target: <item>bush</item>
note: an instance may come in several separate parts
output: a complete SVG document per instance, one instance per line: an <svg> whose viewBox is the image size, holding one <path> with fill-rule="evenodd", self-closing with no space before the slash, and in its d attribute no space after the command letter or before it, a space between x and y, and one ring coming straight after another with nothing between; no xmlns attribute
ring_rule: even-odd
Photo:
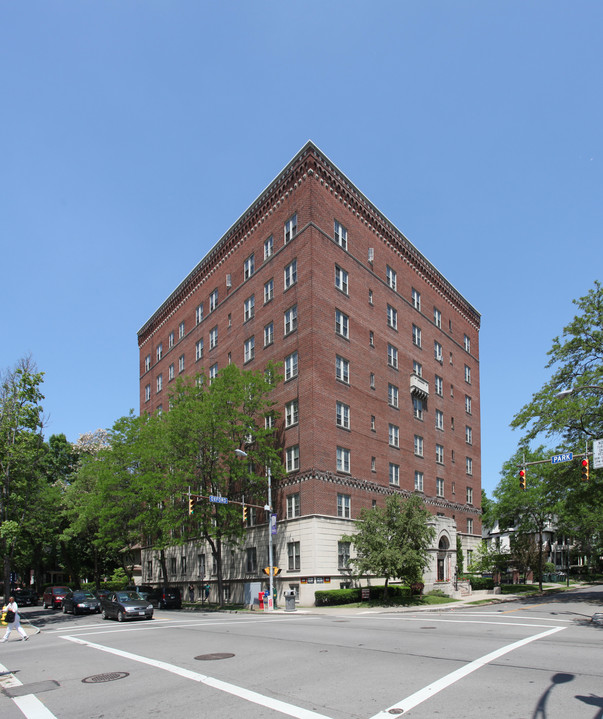
<svg viewBox="0 0 603 719"><path fill-rule="evenodd" d="M355 603L362 601L362 589L367 589L367 586L362 588L358 588L331 590L320 590L315 592L315 606L330 606ZM387 592L387 601L393 603L402 603L408 600L411 595L410 587L399 585L388 585ZM380 602L384 601L385 585L369 587L369 601L375 601Z"/></svg>
<svg viewBox="0 0 603 719"><path fill-rule="evenodd" d="M470 580L472 590L490 590L494 588L494 582L492 578L482 577L471 577Z"/></svg>

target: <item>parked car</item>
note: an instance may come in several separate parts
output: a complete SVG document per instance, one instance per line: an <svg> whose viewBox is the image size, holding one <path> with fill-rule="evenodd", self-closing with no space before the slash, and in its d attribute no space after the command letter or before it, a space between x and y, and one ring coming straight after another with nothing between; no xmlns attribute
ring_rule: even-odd
<svg viewBox="0 0 603 719"><path fill-rule="evenodd" d="M75 615L82 613L100 613L101 609L100 602L92 592L81 590L76 590L66 594L62 601L62 609L63 613L67 613L71 612Z"/></svg>
<svg viewBox="0 0 603 719"><path fill-rule="evenodd" d="M50 586L45 589L42 602L45 609L49 608L56 609L61 607L63 598L65 597L70 590L69 587L63 586Z"/></svg>
<svg viewBox="0 0 603 719"><path fill-rule="evenodd" d="M26 589L15 589L12 593L12 595L15 599L16 602L19 607L32 606L37 606L38 602L38 598L36 594L32 590Z"/></svg>
<svg viewBox="0 0 603 719"><path fill-rule="evenodd" d="M180 589L177 587L171 587L155 588L146 585L142 585L137 588L138 593L143 597L147 599L156 607L160 609L165 609L169 608L180 609L182 604Z"/></svg>
<svg viewBox="0 0 603 719"><path fill-rule="evenodd" d="M107 589L101 589L94 592L94 593L97 599L101 600L105 598L111 594L111 591Z"/></svg>
<svg viewBox="0 0 603 719"><path fill-rule="evenodd" d="M153 605L147 600L140 596L137 592L125 590L112 592L106 597L101 600L102 615L103 619L115 618L120 622L129 619L153 619Z"/></svg>

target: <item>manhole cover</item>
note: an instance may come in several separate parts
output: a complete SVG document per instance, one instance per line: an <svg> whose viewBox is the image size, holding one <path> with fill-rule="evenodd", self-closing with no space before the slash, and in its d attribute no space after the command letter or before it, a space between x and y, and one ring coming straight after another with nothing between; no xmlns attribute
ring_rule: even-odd
<svg viewBox="0 0 603 719"><path fill-rule="evenodd" d="M127 677L130 674L126 672L112 672L91 676L86 678L81 681L84 683L100 683L113 681Z"/></svg>
<svg viewBox="0 0 603 719"><path fill-rule="evenodd" d="M209 654L201 655L195 657L196 660L207 661L225 659L235 657L234 653L213 653Z"/></svg>
<svg viewBox="0 0 603 719"><path fill-rule="evenodd" d="M433 630L431 629L436 629L436 627L434 626L423 626L425 627L421 627L421 629L428 629Z"/></svg>
<svg viewBox="0 0 603 719"><path fill-rule="evenodd" d="M389 710L388 709L388 713L395 715L399 715L403 713L404 710L399 708L393 708Z"/></svg>

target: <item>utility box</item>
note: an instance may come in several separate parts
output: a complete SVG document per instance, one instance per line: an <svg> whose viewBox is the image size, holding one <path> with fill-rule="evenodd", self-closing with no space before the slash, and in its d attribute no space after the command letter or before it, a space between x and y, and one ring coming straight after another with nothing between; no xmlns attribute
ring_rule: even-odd
<svg viewBox="0 0 603 719"><path fill-rule="evenodd" d="M295 606L295 590L284 590L285 606L285 611L289 612L296 611Z"/></svg>

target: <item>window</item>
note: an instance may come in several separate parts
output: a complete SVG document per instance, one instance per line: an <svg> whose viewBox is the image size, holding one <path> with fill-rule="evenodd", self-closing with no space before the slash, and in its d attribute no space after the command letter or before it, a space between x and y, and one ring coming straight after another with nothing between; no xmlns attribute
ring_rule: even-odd
<svg viewBox="0 0 603 719"><path fill-rule="evenodd" d="M374 333L371 329L369 332L369 345L372 347L374 347Z"/></svg>
<svg viewBox="0 0 603 719"><path fill-rule="evenodd" d="M257 556L256 547L250 547L246 549L246 573L257 573Z"/></svg>
<svg viewBox="0 0 603 719"><path fill-rule="evenodd" d="M390 423L389 426L389 445L393 447L399 448L399 427L395 425Z"/></svg>
<svg viewBox="0 0 603 719"><path fill-rule="evenodd" d="M375 388L375 375L372 371L369 376L369 382L370 388L374 390Z"/></svg>
<svg viewBox="0 0 603 719"><path fill-rule="evenodd" d="M441 430L443 431L444 427L444 418L443 411L435 409L435 425L436 429Z"/></svg>
<svg viewBox="0 0 603 719"><path fill-rule="evenodd" d="M465 409L467 414L471 414L472 412L472 404L471 397L470 397L466 395L465 398Z"/></svg>
<svg viewBox="0 0 603 719"><path fill-rule="evenodd" d="M472 458L470 457L466 457L466 473L467 475L471 475L473 474L472 469Z"/></svg>
<svg viewBox="0 0 603 719"><path fill-rule="evenodd" d="M467 444L472 445L472 429L470 426L466 426L465 429L465 440Z"/></svg>
<svg viewBox="0 0 603 719"><path fill-rule="evenodd" d="M292 262L287 265L284 269L284 290L288 289L297 282L297 260L293 260Z"/></svg>
<svg viewBox="0 0 603 719"><path fill-rule="evenodd" d="M295 305L284 312L284 334L285 336L289 334L297 329L297 305Z"/></svg>
<svg viewBox="0 0 603 719"><path fill-rule="evenodd" d="M442 346L439 342L435 341L434 342L434 356L436 360L437 361L441 363L443 362L443 350Z"/></svg>
<svg viewBox="0 0 603 719"><path fill-rule="evenodd" d="M197 555L198 573L199 577L204 578L206 571L206 567L205 554L201 553Z"/></svg>
<svg viewBox="0 0 603 719"><path fill-rule="evenodd" d="M170 560L170 572L172 575L176 575L177 571L177 562L176 557L171 557Z"/></svg>
<svg viewBox="0 0 603 719"><path fill-rule="evenodd" d="M174 346L175 340L175 336L173 331L171 331L168 336L168 348L172 348Z"/></svg>
<svg viewBox="0 0 603 719"><path fill-rule="evenodd" d="M183 320L179 325L179 340L181 340L185 335L185 323Z"/></svg>
<svg viewBox="0 0 603 719"><path fill-rule="evenodd" d="M293 239L296 234L297 230L297 216L298 215L294 214L287 220L284 226L284 243L286 244Z"/></svg>
<svg viewBox="0 0 603 719"><path fill-rule="evenodd" d="M218 289L216 289L210 294L209 301L209 310L210 312L214 311L217 307L218 301Z"/></svg>
<svg viewBox="0 0 603 719"><path fill-rule="evenodd" d="M159 392L162 390L162 374L160 374L157 376L156 383L156 391Z"/></svg>
<svg viewBox="0 0 603 719"><path fill-rule="evenodd" d="M350 365L349 361L339 356L336 356L336 379L347 384L349 384Z"/></svg>
<svg viewBox="0 0 603 719"><path fill-rule="evenodd" d="M244 344L244 363L248 362L254 359L255 349L255 339L252 335L252 337L246 340Z"/></svg>
<svg viewBox="0 0 603 719"><path fill-rule="evenodd" d="M411 296L412 302L413 307L418 310L420 311L421 309L421 294L416 289L412 288Z"/></svg>
<svg viewBox="0 0 603 719"><path fill-rule="evenodd" d="M466 352L470 353L471 349L471 344L469 336L465 334L464 337L464 348Z"/></svg>
<svg viewBox="0 0 603 719"><path fill-rule="evenodd" d="M210 330L209 335L209 348L210 350L214 349L217 345L218 341L218 326L216 325Z"/></svg>
<svg viewBox="0 0 603 719"><path fill-rule="evenodd" d="M273 429L275 426L275 418L274 413L270 412L269 413L265 415L265 429Z"/></svg>
<svg viewBox="0 0 603 719"><path fill-rule="evenodd" d="M209 372L209 379L210 383L217 377L218 371L218 363L215 363L210 367Z"/></svg>
<svg viewBox="0 0 603 719"><path fill-rule="evenodd" d="M298 355L297 351L296 351L286 357L284 363L285 374L284 377L285 381L286 381L295 377L298 375Z"/></svg>
<svg viewBox="0 0 603 719"><path fill-rule="evenodd" d="M265 304L272 300L274 296L274 281L271 277L271 279L267 281L264 285L264 304Z"/></svg>
<svg viewBox="0 0 603 719"><path fill-rule="evenodd" d="M413 373L418 376L421 377L423 376L422 368L422 364L418 362L415 360L413 360Z"/></svg>
<svg viewBox="0 0 603 719"><path fill-rule="evenodd" d="M295 399L285 404L285 426L288 427L298 424L298 401L299 400Z"/></svg>
<svg viewBox="0 0 603 719"><path fill-rule="evenodd" d="M244 301L244 322L246 322L254 317L254 313L255 303L254 294Z"/></svg>
<svg viewBox="0 0 603 719"><path fill-rule="evenodd" d="M348 293L348 272L336 265L335 268L335 287L342 292L347 295Z"/></svg>
<svg viewBox="0 0 603 719"><path fill-rule="evenodd" d="M376 472L376 457L371 457L371 470L372 472Z"/></svg>
<svg viewBox="0 0 603 719"><path fill-rule="evenodd" d="M196 307L195 317L196 323L197 325L201 323L203 319L203 303L202 303Z"/></svg>
<svg viewBox="0 0 603 719"><path fill-rule="evenodd" d="M337 221L335 219L334 226L334 239L342 248L347 249L347 229Z"/></svg>
<svg viewBox="0 0 603 719"><path fill-rule="evenodd" d="M397 311L393 307L388 304L387 307L387 322L388 326L392 328L397 330Z"/></svg>
<svg viewBox="0 0 603 719"><path fill-rule="evenodd" d="M335 328L336 333L345 338L349 340L349 317L344 313L339 310L336 310L335 315L336 315Z"/></svg>
<svg viewBox="0 0 603 719"><path fill-rule="evenodd" d="M423 478L424 480L423 472L417 471L415 471L415 475L414 484L415 491L418 491L423 492Z"/></svg>
<svg viewBox="0 0 603 719"><path fill-rule="evenodd" d="M389 484L395 486L399 486L400 482L400 468L398 464L393 463L389 463Z"/></svg>
<svg viewBox="0 0 603 719"><path fill-rule="evenodd" d="M272 344L274 340L274 326L272 321L264 327L264 347L268 346Z"/></svg>
<svg viewBox="0 0 603 719"><path fill-rule="evenodd" d="M145 387L145 401L149 401L150 400L151 392L151 385L149 384L148 383Z"/></svg>
<svg viewBox="0 0 603 719"><path fill-rule="evenodd" d="M337 517L351 518L351 499L350 495L338 494L337 497Z"/></svg>
<svg viewBox="0 0 603 719"><path fill-rule="evenodd" d="M350 450L346 448L341 447L337 447L336 455L337 465L337 471L348 473L350 473Z"/></svg>
<svg viewBox="0 0 603 719"><path fill-rule="evenodd" d="M444 480L441 478L436 478L436 495L439 497L444 497Z"/></svg>
<svg viewBox="0 0 603 719"><path fill-rule="evenodd" d="M398 289L397 288L397 273L390 267L386 265L386 281L388 286L394 290Z"/></svg>
<svg viewBox="0 0 603 719"><path fill-rule="evenodd" d="M291 542L287 543L288 559L288 571L300 571L300 542L298 541L296 542Z"/></svg>
<svg viewBox="0 0 603 719"><path fill-rule="evenodd" d="M248 280L253 274L255 269L254 254L252 254L244 261L244 280Z"/></svg>
<svg viewBox="0 0 603 719"><path fill-rule="evenodd" d="M413 410L415 419L423 420L423 401L419 398L413 396Z"/></svg>
<svg viewBox="0 0 603 719"><path fill-rule="evenodd" d="M346 542L338 541L338 569L344 570L349 568L350 554L350 542Z"/></svg>
<svg viewBox="0 0 603 719"><path fill-rule="evenodd" d="M181 573L182 575L186 575L187 564L186 561L186 556L182 555L184 556L181 556Z"/></svg>
<svg viewBox="0 0 603 719"><path fill-rule="evenodd" d="M388 404L393 407L398 408L399 406L399 388L391 383L388 386Z"/></svg>
<svg viewBox="0 0 603 719"><path fill-rule="evenodd" d="M415 325L413 323L412 330L412 340L414 345L420 348L421 348L421 329Z"/></svg>
<svg viewBox="0 0 603 719"><path fill-rule="evenodd" d="M473 519L469 518L467 520L467 533L472 534L473 532ZM469 554L471 550L468 550L467 554L469 559Z"/></svg>
<svg viewBox="0 0 603 719"><path fill-rule="evenodd" d="M368 300L370 305L373 305L373 293L372 289L369 289L368 294Z"/></svg>
<svg viewBox="0 0 603 719"><path fill-rule="evenodd" d="M156 357L157 361L160 361L162 359L163 351L162 343L160 343L157 348L156 351Z"/></svg>
<svg viewBox="0 0 603 719"><path fill-rule="evenodd" d="M467 504L473 504L473 490L471 487L467 487L466 490L466 500Z"/></svg>
<svg viewBox="0 0 603 719"><path fill-rule="evenodd" d="M441 464L445 463L444 462L444 449L443 445L437 444L436 445L436 463Z"/></svg>
<svg viewBox="0 0 603 719"><path fill-rule="evenodd" d="M395 369L398 369L398 349L394 346L388 343L388 355L387 362L389 366Z"/></svg>
<svg viewBox="0 0 603 719"><path fill-rule="evenodd" d="M435 394L439 396L443 396L443 378L437 375L435 375Z"/></svg>
<svg viewBox="0 0 603 719"><path fill-rule="evenodd" d="M471 368L465 364L464 368L465 376L465 382L469 384L471 384Z"/></svg>
<svg viewBox="0 0 603 719"><path fill-rule="evenodd" d="M436 308L434 308L434 324L439 328L441 328L441 324L442 316L440 311Z"/></svg>
<svg viewBox="0 0 603 719"><path fill-rule="evenodd" d="M205 340L201 339L197 341L196 346L196 361L199 361L203 356L204 345L204 341Z"/></svg>
<svg viewBox="0 0 603 719"><path fill-rule="evenodd" d="M180 356L178 361L179 363L179 373L183 372L185 368L185 355L183 354L181 355Z"/></svg>
<svg viewBox="0 0 603 719"><path fill-rule="evenodd" d="M336 404L336 425L345 429L350 429L350 408L347 404L337 401Z"/></svg>
<svg viewBox="0 0 603 719"><path fill-rule="evenodd" d="M371 429L371 431L375 432L376 430L376 419L375 415L371 415L370 423Z"/></svg>
<svg viewBox="0 0 603 719"><path fill-rule="evenodd" d="M299 446L295 445L286 449L286 471L291 472L295 471L299 469Z"/></svg>
<svg viewBox="0 0 603 719"><path fill-rule="evenodd" d="M424 453L424 444L423 437L416 435L414 437L414 453L416 456L423 457Z"/></svg>
<svg viewBox="0 0 603 719"><path fill-rule="evenodd" d="M299 493L295 493L287 496L287 518L289 519L301 516L300 495Z"/></svg>
<svg viewBox="0 0 603 719"><path fill-rule="evenodd" d="M151 363L151 359L150 355L148 355L145 357L144 366L145 372L150 370Z"/></svg>
<svg viewBox="0 0 603 719"><path fill-rule="evenodd" d="M274 249L274 244L273 237L272 235L264 241L264 260L266 260L272 256Z"/></svg>

